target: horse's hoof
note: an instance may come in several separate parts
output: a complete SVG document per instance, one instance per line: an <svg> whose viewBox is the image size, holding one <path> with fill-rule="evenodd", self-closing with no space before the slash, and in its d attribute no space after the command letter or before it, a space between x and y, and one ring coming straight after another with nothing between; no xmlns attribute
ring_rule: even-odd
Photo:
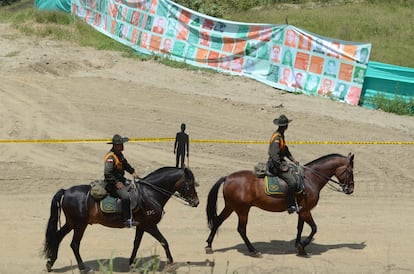
<svg viewBox="0 0 414 274"><path fill-rule="evenodd" d="M213 254L213 251L211 247L205 247L205 250L206 254Z"/></svg>
<svg viewBox="0 0 414 274"><path fill-rule="evenodd" d="M49 261L47 261L46 266L47 272L51 272L52 270L52 263Z"/></svg>
<svg viewBox="0 0 414 274"><path fill-rule="evenodd" d="M258 258L262 258L262 256L261 252L255 251L251 251L253 252L249 252L249 254L251 257Z"/></svg>
<svg viewBox="0 0 414 274"><path fill-rule="evenodd" d="M300 243L299 242L296 246L297 250L297 255L300 256L306 256L307 254L305 250L303 245Z"/></svg>

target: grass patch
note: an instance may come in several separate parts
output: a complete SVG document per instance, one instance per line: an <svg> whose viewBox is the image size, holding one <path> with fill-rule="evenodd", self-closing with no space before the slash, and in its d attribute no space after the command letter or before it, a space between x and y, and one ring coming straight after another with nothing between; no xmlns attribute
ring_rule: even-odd
<svg viewBox="0 0 414 274"><path fill-rule="evenodd" d="M383 94L378 93L374 97L374 104L377 108L382 110L386 112L389 112L394 113L400 115L409 115L414 116L414 101L411 97L408 101L406 99L401 96L395 95L391 98L387 97Z"/></svg>
<svg viewBox="0 0 414 274"><path fill-rule="evenodd" d="M138 53L133 49L120 43L96 30L85 22L76 17L68 13L56 11L44 11L35 9L32 4L28 7L27 3L33 3L28 0L24 0L9 6L0 7L0 22L11 24L16 30L25 35L29 36L70 42L80 46L91 47L100 50L104 50L121 52L123 57L132 58L142 61L155 60L160 63L177 68L192 70L214 71L210 69L201 69L181 62L177 62L157 55L146 55ZM10 35L4 35L3 38L12 39Z"/></svg>
<svg viewBox="0 0 414 274"><path fill-rule="evenodd" d="M35 9L33 6L24 8L17 11L11 6L0 8L0 22L8 23L25 35L30 36L71 42L77 45L92 47L99 50L106 50L122 52L123 56L132 58L137 56L136 52L132 49L112 39L97 31L83 21L67 13L56 11L43 11ZM27 0L23 0L20 4L24 2L30 2Z"/></svg>
<svg viewBox="0 0 414 274"><path fill-rule="evenodd" d="M151 273L156 273L159 271L160 267L160 262L159 255L157 255L157 251L155 247L151 255L152 259L145 261L141 259L136 259L136 262L132 265L131 266L129 273L140 273L144 274ZM114 263L113 256L108 260L99 260L97 261L99 266L99 272L105 274L110 274L114 273Z"/></svg>

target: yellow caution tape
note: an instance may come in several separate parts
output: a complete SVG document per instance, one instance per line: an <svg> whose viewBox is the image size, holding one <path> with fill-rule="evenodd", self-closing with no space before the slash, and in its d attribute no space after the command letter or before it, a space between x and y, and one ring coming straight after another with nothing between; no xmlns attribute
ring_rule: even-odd
<svg viewBox="0 0 414 274"><path fill-rule="evenodd" d="M287 144L313 144L322 145L320 144L327 145L413 145L414 143L414 142L404 141L294 141L292 142L287 142Z"/></svg>
<svg viewBox="0 0 414 274"><path fill-rule="evenodd" d="M414 145L414 141L288 141L287 144L308 145ZM106 143L111 141L111 139L23 139L19 140L0 140L0 144L3 143L102 143ZM268 144L268 141L252 140L201 140L191 139L190 142L193 143L210 143L233 144ZM143 142L147 143L154 142L174 142L176 138L130 138L128 142Z"/></svg>

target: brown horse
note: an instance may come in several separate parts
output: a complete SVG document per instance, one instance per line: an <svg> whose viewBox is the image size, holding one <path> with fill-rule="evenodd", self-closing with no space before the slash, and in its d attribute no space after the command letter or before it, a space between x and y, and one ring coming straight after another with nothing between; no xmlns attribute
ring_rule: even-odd
<svg viewBox="0 0 414 274"><path fill-rule="evenodd" d="M100 208L99 202L94 200L90 195L91 186L87 185L77 185L66 190L62 189L57 192L53 198L51 204L51 215L48 222L44 247L44 254L47 259L46 267L49 273L57 258L59 246L62 240L70 231L74 230L73 238L70 245L76 258L80 271L85 273L89 271L85 266L79 253L80 243L86 228L88 224L100 224L108 227L117 228L124 228L122 213L103 213ZM144 232L147 232L160 242L164 249L169 263L173 262L168 243L159 230L157 226L163 215L163 207L175 192L192 207L197 207L199 203L198 195L195 189L195 179L193 174L189 168L181 169L174 167L163 167L153 172L144 178L139 182L139 186L143 198L142 203L142 208L134 213L133 218L140 223L137 224L132 254L129 261L131 266L134 262L138 248L142 239ZM57 226L62 209L66 218L66 223L58 230Z"/></svg>
<svg viewBox="0 0 414 274"><path fill-rule="evenodd" d="M282 212L287 209L284 195L266 195L263 178L257 178L253 172L248 170L242 170L230 174L221 178L214 184L209 193L206 211L208 224L211 231L207 240L206 253L212 253L212 242L217 231L220 225L235 211L238 216L238 231L245 243L251 256L260 257L261 255L253 246L247 237L246 232L246 227L248 219L248 214L251 207L255 206L267 211L278 212ZM349 194L353 193L354 188L353 169L353 163L354 155L350 153L347 157L337 154L330 154L319 158L303 166L304 170L304 179L305 189L304 193L297 196L297 202L302 207L298 214L297 234L295 244L299 255L306 255L305 247L309 244L317 231L317 227L311 215L311 210L318 204L320 190L330 181L339 185L344 193ZM223 194L225 205L219 216L217 214L217 197L219 188L223 184ZM303 241L301 241L301 236L303 229L304 221L311 227L311 234ZM339 182L330 178L334 176L339 180Z"/></svg>

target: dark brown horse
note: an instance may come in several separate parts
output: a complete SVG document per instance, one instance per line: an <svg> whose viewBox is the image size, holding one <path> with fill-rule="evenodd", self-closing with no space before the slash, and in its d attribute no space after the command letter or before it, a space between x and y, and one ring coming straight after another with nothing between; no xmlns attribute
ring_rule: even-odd
<svg viewBox="0 0 414 274"><path fill-rule="evenodd" d="M80 272L86 272L90 269L86 269L79 252L80 243L86 228L88 224L99 224L114 228L124 228L123 219L121 213L103 213L100 208L99 203L90 196L90 191L91 187L88 185L77 185L66 190L62 189L57 192L54 196L51 203L51 213L46 232L46 237L44 245L44 254L47 259L46 268L50 272L57 258L59 246L62 240L70 231L74 230L73 238L70 245L76 258ZM132 254L129 261L131 266L134 262L137 252L144 233L147 232L160 242L164 249L169 263L173 262L168 243L159 230L157 226L163 215L163 207L175 192L192 207L197 207L199 203L198 195L195 189L195 179L193 174L189 168L181 169L174 167L163 167L153 172L141 180L139 187L143 196L142 208L133 214L134 220L139 221L136 230ZM59 230L57 226L62 209L66 218L66 222Z"/></svg>
<svg viewBox="0 0 414 274"><path fill-rule="evenodd" d="M253 246L247 237L246 232L249 210L253 205L267 211L278 212L282 212L287 209L284 195L266 195L263 178L257 178L253 172L248 170L242 170L230 174L219 179L213 186L208 195L207 210L207 219L211 232L207 240L206 253L212 253L212 242L217 231L220 225L235 211L238 216L238 231L245 243L251 256L260 257L261 255ZM339 185L344 193L349 194L353 193L354 188L353 169L353 163L354 155L350 153L347 157L337 154L330 154L319 158L303 166L304 170L304 174L305 190L303 194L297 196L297 202L302 208L298 214L297 234L295 244L299 255L306 255L305 248L311 241L317 231L317 227L311 215L311 211L318 203L320 190L330 181ZM219 187L223 184L223 194L225 205L219 216L217 213L217 199ZM303 229L304 221L311 227L311 234L303 241L301 241L301 236ZM330 178L334 176L339 180L339 182Z"/></svg>

